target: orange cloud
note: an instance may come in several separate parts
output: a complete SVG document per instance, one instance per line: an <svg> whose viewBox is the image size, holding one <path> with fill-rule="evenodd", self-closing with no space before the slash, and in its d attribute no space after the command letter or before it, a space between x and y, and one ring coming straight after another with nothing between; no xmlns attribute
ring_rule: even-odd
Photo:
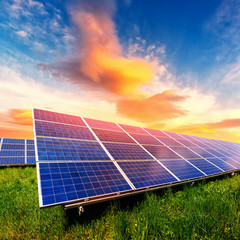
<svg viewBox="0 0 240 240"><path fill-rule="evenodd" d="M230 131L231 127L232 128L240 127L240 119L226 119L221 121L213 123L192 124L190 125L181 126L177 128L173 129L166 129L173 132L183 133L184 134L193 135L210 138L220 139L228 141L231 141L240 142L240 133L238 133L235 129L234 131Z"/></svg>
<svg viewBox="0 0 240 240"><path fill-rule="evenodd" d="M8 110L8 117L11 119L7 122L19 125L26 125L31 126L33 125L32 116L32 110L24 109L12 109Z"/></svg>
<svg viewBox="0 0 240 240"><path fill-rule="evenodd" d="M32 115L32 111L27 109L10 109L6 112L4 112L0 113L0 137L11 138L26 138L33 139L33 128Z"/></svg>
<svg viewBox="0 0 240 240"><path fill-rule="evenodd" d="M122 95L137 93L140 86L151 81L155 73L154 66L139 58L124 58L122 55L122 50L118 40L114 24L110 16L105 12L100 12L76 11L78 12L73 11L72 14L73 20L77 26L80 33L81 48L82 50L79 57L79 67L85 76L109 91Z"/></svg>
<svg viewBox="0 0 240 240"><path fill-rule="evenodd" d="M5 127L7 126L1 127L0 125L0 138L11 138L28 139L34 139L33 127L29 128L10 127L9 126Z"/></svg>
<svg viewBox="0 0 240 240"><path fill-rule="evenodd" d="M123 99L117 102L117 111L122 115L136 120L142 122L155 122L179 117L187 114L187 112L182 109L174 104L183 101L188 97L186 96L181 96L177 94L174 90L168 90L158 94L157 94L147 98L141 97L130 99Z"/></svg>

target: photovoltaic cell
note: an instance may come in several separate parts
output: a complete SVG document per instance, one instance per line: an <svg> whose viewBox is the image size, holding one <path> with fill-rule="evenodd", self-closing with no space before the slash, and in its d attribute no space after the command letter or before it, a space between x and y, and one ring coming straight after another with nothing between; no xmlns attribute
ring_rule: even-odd
<svg viewBox="0 0 240 240"><path fill-rule="evenodd" d="M24 150L25 149L25 145L21 144L2 144L2 148L0 149L5 150Z"/></svg>
<svg viewBox="0 0 240 240"><path fill-rule="evenodd" d="M118 162L118 163L122 169L137 189L147 187L165 184L168 183L177 181L177 179L170 174L166 169L161 166L158 162L154 161L135 161L133 162L125 161L123 162Z"/></svg>
<svg viewBox="0 0 240 240"><path fill-rule="evenodd" d="M11 144L23 144L24 145L25 144L25 140L23 139L17 139L3 138L3 144L7 143L6 144L8 143Z"/></svg>
<svg viewBox="0 0 240 240"><path fill-rule="evenodd" d="M144 129L149 133L154 136L157 136L168 137L165 133L159 130L154 129L150 129L146 128Z"/></svg>
<svg viewBox="0 0 240 240"><path fill-rule="evenodd" d="M102 148L98 142L64 139L47 138L37 137L38 159L40 161L68 161L93 160L97 161L98 160L110 160L110 159Z"/></svg>
<svg viewBox="0 0 240 240"><path fill-rule="evenodd" d="M85 126L86 128L86 125L81 118L81 117L74 116L66 114L57 113L43 110L35 109L34 110L34 119L42 120L46 121L63 123L75 125L81 126Z"/></svg>
<svg viewBox="0 0 240 240"><path fill-rule="evenodd" d="M199 158L199 155L196 154L189 149L185 147L181 146L183 147L171 147L171 149L180 155L184 158L187 159L195 158Z"/></svg>
<svg viewBox="0 0 240 240"><path fill-rule="evenodd" d="M23 150L1 150L0 152L0 156L4 157L8 157L13 156L11 157L16 156L25 156L25 151Z"/></svg>
<svg viewBox="0 0 240 240"><path fill-rule="evenodd" d="M12 165L25 164L25 157L17 156L19 157L4 157L0 156L0 165Z"/></svg>
<svg viewBox="0 0 240 240"><path fill-rule="evenodd" d="M157 146L143 145L145 149L151 153L155 158L160 159L180 159L182 158L165 146Z"/></svg>
<svg viewBox="0 0 240 240"><path fill-rule="evenodd" d="M183 139L178 139L176 140L182 144L183 147L183 145L187 147L196 147L198 146L193 143L193 142Z"/></svg>
<svg viewBox="0 0 240 240"><path fill-rule="evenodd" d="M217 157L213 155L206 150L201 148L190 148L190 149L201 156L205 158L210 157Z"/></svg>
<svg viewBox="0 0 240 240"><path fill-rule="evenodd" d="M230 158L220 158L220 159L229 164L230 164L237 169L240 169L240 163L237 162Z"/></svg>
<svg viewBox="0 0 240 240"><path fill-rule="evenodd" d="M104 145L108 151L113 157L116 160L146 160L153 159L149 154L138 145L136 144L129 144L115 143L111 143L103 142Z"/></svg>
<svg viewBox="0 0 240 240"><path fill-rule="evenodd" d="M35 150L35 145L32 145L28 144L27 146L27 150Z"/></svg>
<svg viewBox="0 0 240 240"><path fill-rule="evenodd" d="M72 201L82 199L89 197L103 195L123 191L130 190L131 188L112 162L80 162L72 163L69 162L65 163L39 163L41 185L42 201L42 205L58 204L64 202L68 201Z"/></svg>
<svg viewBox="0 0 240 240"><path fill-rule="evenodd" d="M181 180L185 180L202 177L205 175L187 162L188 161L182 160L165 160L160 162L165 166L172 172Z"/></svg>
<svg viewBox="0 0 240 240"><path fill-rule="evenodd" d="M98 129L94 129L94 128L92 129L97 136L101 141L114 142L134 143L136 143L135 141L124 132L112 131Z"/></svg>
<svg viewBox="0 0 240 240"><path fill-rule="evenodd" d="M143 134L147 135L146 131L139 127L122 124L119 124L126 132L131 133L136 133Z"/></svg>
<svg viewBox="0 0 240 240"><path fill-rule="evenodd" d="M225 155L221 153L220 152L213 149L206 149L208 152L216 157L225 157Z"/></svg>
<svg viewBox="0 0 240 240"><path fill-rule="evenodd" d="M86 118L84 118L84 119L90 127L95 128L103 129L107 130L111 130L118 131L122 132L122 129L115 123L103 121L97 120Z"/></svg>
<svg viewBox="0 0 240 240"><path fill-rule="evenodd" d="M27 144L30 145L34 145L34 140L31 140L27 139Z"/></svg>
<svg viewBox="0 0 240 240"><path fill-rule="evenodd" d="M174 146L183 146L182 144L169 137L160 137L156 136L156 138L160 140L161 142L167 146L171 146L169 147Z"/></svg>
<svg viewBox="0 0 240 240"><path fill-rule="evenodd" d="M35 156L27 156L27 164L35 164L36 162L36 160Z"/></svg>
<svg viewBox="0 0 240 240"><path fill-rule="evenodd" d="M226 162L222 160L219 158L207 158L208 161L211 162L225 171L230 171L236 169L230 165Z"/></svg>
<svg viewBox="0 0 240 240"><path fill-rule="evenodd" d="M96 140L92 133L90 131L87 127L84 127L69 125L60 124L56 123L39 121L35 121L35 125L36 135L38 136L42 136L55 137L62 138L81 139L92 140Z"/></svg>
<svg viewBox="0 0 240 240"><path fill-rule="evenodd" d="M138 143L143 144L158 145L164 145L156 139L150 135L146 135L140 134L130 133L130 134Z"/></svg>
<svg viewBox="0 0 240 240"><path fill-rule="evenodd" d="M189 162L190 162L195 166L206 174L208 175L215 174L223 172L222 170L215 166L211 163L204 159L200 158L198 159L190 159Z"/></svg>

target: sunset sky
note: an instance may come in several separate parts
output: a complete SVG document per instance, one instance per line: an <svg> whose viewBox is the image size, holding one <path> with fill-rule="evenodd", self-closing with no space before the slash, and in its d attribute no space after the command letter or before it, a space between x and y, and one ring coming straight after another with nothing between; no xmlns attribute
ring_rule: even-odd
<svg viewBox="0 0 240 240"><path fill-rule="evenodd" d="M23 138L33 138L33 132L31 111L33 107L103 120L176 132L210 138L240 142L240 0L203 0L199 1L185 0L160 1L128 0L41 1L29 0L7 0L1 2L0 25L0 137Z"/></svg>

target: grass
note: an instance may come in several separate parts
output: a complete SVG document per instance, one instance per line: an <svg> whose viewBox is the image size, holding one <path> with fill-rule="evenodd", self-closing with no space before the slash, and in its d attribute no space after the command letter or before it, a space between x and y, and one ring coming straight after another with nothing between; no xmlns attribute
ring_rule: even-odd
<svg viewBox="0 0 240 240"><path fill-rule="evenodd" d="M83 215L79 217L76 209L65 211L62 206L43 209L38 209L38 198L36 172L35 167L26 167L24 168L4 168L0 169L0 239L240 239L240 175L238 174L232 177L228 176L214 181L205 182L201 182L194 186L186 185L179 189L174 188L169 188L163 191L154 192L101 204L86 206Z"/></svg>

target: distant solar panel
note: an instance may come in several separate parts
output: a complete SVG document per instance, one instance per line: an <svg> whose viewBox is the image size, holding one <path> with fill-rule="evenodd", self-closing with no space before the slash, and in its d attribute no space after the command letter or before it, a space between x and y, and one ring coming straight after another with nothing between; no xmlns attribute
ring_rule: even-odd
<svg viewBox="0 0 240 240"><path fill-rule="evenodd" d="M34 140L17 139L3 138L2 138L0 142L0 166L23 165L32 164L36 164L35 155Z"/></svg>
<svg viewBox="0 0 240 240"><path fill-rule="evenodd" d="M97 120L42 110L34 109L34 121L38 180L39 190L40 208L60 204L71 204L94 201L113 197L159 187L178 182L192 180L239 169L240 162L234 158L240 156L240 144L231 144L224 142L219 142L181 134L114 123ZM34 146L30 144L27 148L27 162L31 162L31 158L34 157Z"/></svg>

